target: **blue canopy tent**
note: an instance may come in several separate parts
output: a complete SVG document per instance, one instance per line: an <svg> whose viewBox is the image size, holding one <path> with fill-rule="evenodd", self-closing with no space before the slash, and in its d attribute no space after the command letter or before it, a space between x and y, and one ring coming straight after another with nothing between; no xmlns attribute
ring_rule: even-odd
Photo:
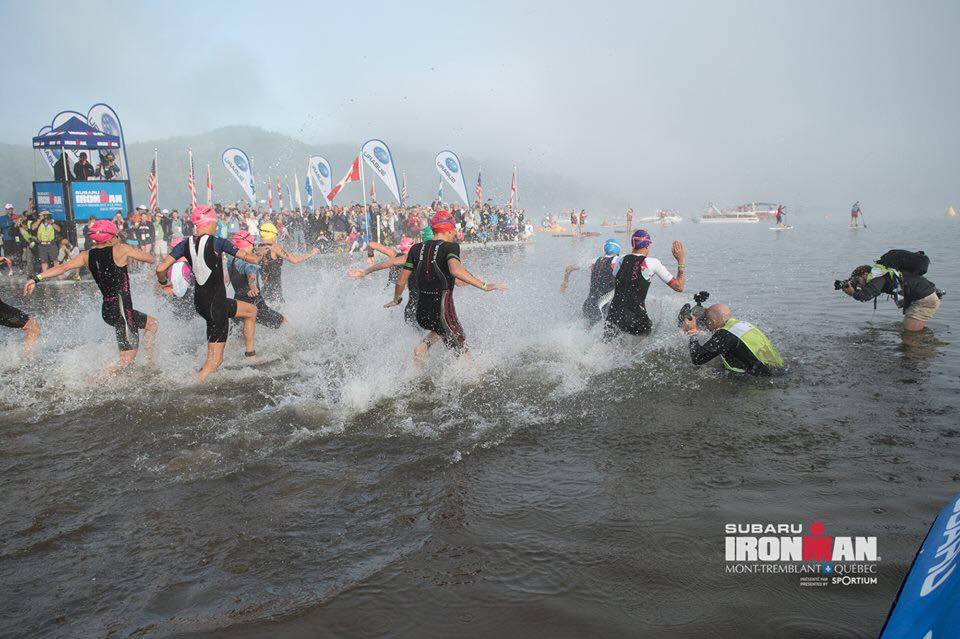
<svg viewBox="0 0 960 639"><path fill-rule="evenodd" d="M129 207L130 187L128 180L105 180L71 181L66 151L87 149L92 150L120 149L121 145L120 137L99 131L78 117L72 117L62 124L33 138L34 149L59 149L63 170L62 175L51 182L34 182L34 199L38 209L44 206L53 213L54 219L68 222L66 231L72 242L76 245L76 231L74 223L78 215L101 217L110 217L117 211L126 214Z"/></svg>
<svg viewBox="0 0 960 639"><path fill-rule="evenodd" d="M76 117L72 117L59 126L33 138L33 147L37 149L42 148L75 149L93 149L120 148L120 137L103 133ZM67 164L66 154L61 152L65 176L69 176Z"/></svg>

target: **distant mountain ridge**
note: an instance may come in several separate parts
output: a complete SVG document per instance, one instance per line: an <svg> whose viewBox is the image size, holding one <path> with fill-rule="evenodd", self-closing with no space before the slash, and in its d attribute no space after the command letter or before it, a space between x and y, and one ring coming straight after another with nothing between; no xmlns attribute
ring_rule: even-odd
<svg viewBox="0 0 960 639"><path fill-rule="evenodd" d="M257 181L258 198L266 199L266 179L271 179L275 192L276 178L285 176L292 190L296 171L305 203L303 184L308 156L318 154L327 158L333 169L335 184L345 173L360 148L345 144L311 145L282 134L250 126L229 126L201 134L129 143L127 149L135 205L147 202L146 178L156 148L159 155L159 202L162 207L182 209L191 200L187 189L188 149L193 150L196 183L199 200L205 201L206 165L211 167L215 201L232 203L243 196L240 187L226 171L220 160L223 149L233 146L241 148L251 156ZM581 208L608 217L621 214L625 206L615 199L591 192L566 178L520 167L518 188L521 206L536 216L569 208ZM0 199L14 204L18 211L24 207L33 180L47 180L51 175L41 158L28 146L0 144ZM436 198L440 178L434 166L435 153L390 145L399 172L405 170L410 203L429 203ZM512 165L485 160L483 166L484 199L491 198L498 203L505 203L509 195ZM465 153L461 158L467 178L468 196L472 199L479 163ZM351 183L335 201L339 204L362 200L360 186ZM393 200L384 185L377 183L377 196L382 203ZM444 200L449 202L455 198L450 188L444 187Z"/></svg>

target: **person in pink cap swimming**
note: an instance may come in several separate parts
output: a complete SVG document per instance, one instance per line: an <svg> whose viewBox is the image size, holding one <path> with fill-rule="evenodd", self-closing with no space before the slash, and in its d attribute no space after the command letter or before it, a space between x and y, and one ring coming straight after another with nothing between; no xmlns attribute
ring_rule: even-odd
<svg viewBox="0 0 960 639"><path fill-rule="evenodd" d="M110 220L101 219L91 223L88 235L94 246L63 263L41 273L25 284L24 293L30 295L38 283L81 267L88 267L103 296L101 316L103 321L114 328L120 353L120 362L104 371L110 375L134 363L139 347L139 331L144 330L144 347L148 357L152 360L152 347L158 324L156 319L135 309L132 301L128 268L130 262L154 263L154 257L134 246L118 241L118 227Z"/></svg>
<svg viewBox="0 0 960 639"><path fill-rule="evenodd" d="M460 259L460 245L454 242L455 222L450 213L441 209L435 213L430 223L435 239L414 245L408 252L404 268L397 281L393 300L383 306L388 307L399 305L408 279L412 279L418 295L416 314L417 323L429 333L414 350L414 362L417 367L422 367L430 347L440 339L458 355L466 351L465 336L454 307L452 293L457 280L485 291L506 290L505 284L486 283L474 276L462 266Z"/></svg>
<svg viewBox="0 0 960 639"><path fill-rule="evenodd" d="M224 252L252 264L257 264L261 258L249 249L239 249L226 239L213 236L217 227L218 217L210 206L196 205L191 217L194 228L194 235L173 248L156 269L158 281L165 289L171 285L167 278L167 269L182 257L189 264L195 280L194 305L197 312L207 323L207 338L208 346L206 360L197 374L201 382L218 369L222 362L226 340L229 333L229 320L234 317L242 318L246 357L255 357L255 326L257 310L254 304L227 298L222 258Z"/></svg>
<svg viewBox="0 0 960 639"><path fill-rule="evenodd" d="M373 264L365 269L351 269L346 273L350 277L359 279L379 270L389 269L388 284L396 284L407 260L407 254L415 243L412 238L404 236L396 248L391 248L376 242L371 242L368 246L368 257L372 259L374 251L378 251L389 258ZM408 324L416 325L417 291L411 280L409 288L408 302L404 310L404 319Z"/></svg>

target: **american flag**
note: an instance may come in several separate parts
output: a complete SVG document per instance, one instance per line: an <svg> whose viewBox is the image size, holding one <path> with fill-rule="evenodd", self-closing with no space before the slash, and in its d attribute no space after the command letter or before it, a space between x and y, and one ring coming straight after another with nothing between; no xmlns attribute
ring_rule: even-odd
<svg viewBox="0 0 960 639"><path fill-rule="evenodd" d="M266 184L267 188L267 200L268 208L272 213L273 209L273 201L272 186L269 180Z"/></svg>
<svg viewBox="0 0 960 639"><path fill-rule="evenodd" d="M281 180L278 176L277 181L277 191L279 203L279 211L283 213L284 207L284 202L283 191L281 185Z"/></svg>
<svg viewBox="0 0 960 639"><path fill-rule="evenodd" d="M192 208L197 206L197 198L194 174L194 165L193 161L192 150L188 150L189 158L188 188L191 194Z"/></svg>
<svg viewBox="0 0 960 639"><path fill-rule="evenodd" d="M481 177L482 173L482 169L478 174L477 183L475 191L476 195L476 203L478 204L482 203L483 197L482 181Z"/></svg>
<svg viewBox="0 0 960 639"><path fill-rule="evenodd" d="M207 166L206 185L206 202L208 206L213 206L213 190L212 179L210 165L208 162Z"/></svg>
<svg viewBox="0 0 960 639"><path fill-rule="evenodd" d="M407 197L407 193L406 178L405 172L403 172L401 190L400 194L401 198L401 206L406 206Z"/></svg>
<svg viewBox="0 0 960 639"><path fill-rule="evenodd" d="M509 200L509 207L511 208L515 207L517 188L516 167L514 167L512 178Z"/></svg>
<svg viewBox="0 0 960 639"><path fill-rule="evenodd" d="M155 157L151 164L151 168L147 178L147 183L149 194L150 209L153 210L157 208L158 204L158 193L157 170L157 162Z"/></svg>

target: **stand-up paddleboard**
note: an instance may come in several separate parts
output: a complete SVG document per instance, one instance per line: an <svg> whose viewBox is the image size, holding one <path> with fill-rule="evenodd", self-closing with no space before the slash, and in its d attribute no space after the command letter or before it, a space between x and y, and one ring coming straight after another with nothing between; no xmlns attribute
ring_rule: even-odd
<svg viewBox="0 0 960 639"><path fill-rule="evenodd" d="M776 231L792 230L795 227L791 226L784 226L782 227L770 227L769 230Z"/></svg>
<svg viewBox="0 0 960 639"><path fill-rule="evenodd" d="M937 639L957 636L957 630L960 626L960 568L960 494L951 500L934 521L927 534L900 589L880 634L880 639L900 639L905 637L920 639Z"/></svg>

